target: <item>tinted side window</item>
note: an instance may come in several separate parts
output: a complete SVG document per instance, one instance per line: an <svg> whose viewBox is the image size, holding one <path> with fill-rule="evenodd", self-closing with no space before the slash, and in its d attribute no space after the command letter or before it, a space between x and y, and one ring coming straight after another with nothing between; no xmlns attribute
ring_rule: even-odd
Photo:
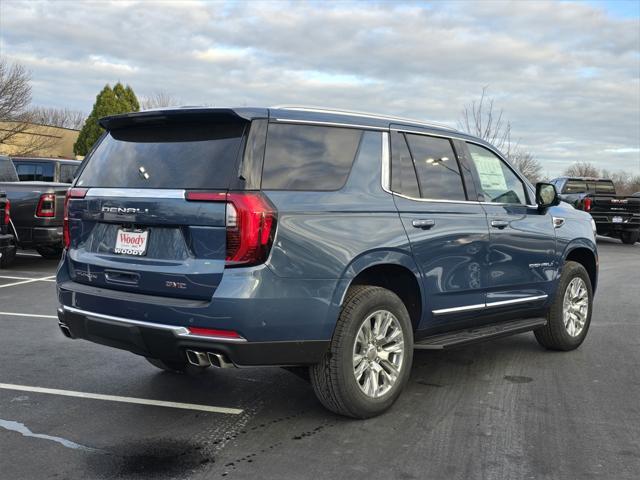
<svg viewBox="0 0 640 480"><path fill-rule="evenodd" d="M422 197L432 199L459 200L467 200L460 171L454 151L449 139L408 134L407 138L417 174Z"/></svg>
<svg viewBox="0 0 640 480"><path fill-rule="evenodd" d="M7 158L0 158L0 182L10 182L17 181L16 176L15 168L11 160Z"/></svg>
<svg viewBox="0 0 640 480"><path fill-rule="evenodd" d="M68 164L60 164L60 183L72 183L74 176L75 172L78 168L76 165Z"/></svg>
<svg viewBox="0 0 640 480"><path fill-rule="evenodd" d="M404 134L399 132L391 132L391 152L392 156L391 167L391 191L414 198L420 198L420 192L417 180L414 164L406 142Z"/></svg>
<svg viewBox="0 0 640 480"><path fill-rule="evenodd" d="M487 149L474 144L468 144L469 150L479 176L480 182L479 188L486 202L504 203L513 204L527 204L527 199L523 183L509 167L498 157Z"/></svg>
<svg viewBox="0 0 640 480"><path fill-rule="evenodd" d="M363 131L353 129L317 126L271 123L268 127L262 182L262 189L291 190L338 190L345 184L359 146Z"/></svg>

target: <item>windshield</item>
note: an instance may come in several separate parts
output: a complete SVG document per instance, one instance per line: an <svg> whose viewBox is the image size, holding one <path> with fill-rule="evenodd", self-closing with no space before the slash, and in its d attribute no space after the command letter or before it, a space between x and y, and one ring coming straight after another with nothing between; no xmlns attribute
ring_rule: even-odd
<svg viewBox="0 0 640 480"><path fill-rule="evenodd" d="M86 187L201 189L226 189L233 177L237 177L237 160L245 125L240 123L203 123L193 124L185 123L156 125L132 127L110 131L92 154L76 185Z"/></svg>

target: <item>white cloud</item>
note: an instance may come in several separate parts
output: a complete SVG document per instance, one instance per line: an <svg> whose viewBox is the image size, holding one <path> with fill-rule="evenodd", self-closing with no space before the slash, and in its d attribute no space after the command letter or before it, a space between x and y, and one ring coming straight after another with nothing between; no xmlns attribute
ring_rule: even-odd
<svg viewBox="0 0 640 480"><path fill-rule="evenodd" d="M70 3L0 2L0 36L2 53L32 69L35 102L89 110L97 92L108 82L127 81L141 96L163 89L191 104L235 105L312 104L404 115L456 124L464 104L476 99L485 85L512 124L514 133L553 176L575 160L590 160L602 167L640 172L640 18L615 18L587 4L544 1L514 2L434 2L429 4L249 2L245 3L128 1L109 3Z"/></svg>

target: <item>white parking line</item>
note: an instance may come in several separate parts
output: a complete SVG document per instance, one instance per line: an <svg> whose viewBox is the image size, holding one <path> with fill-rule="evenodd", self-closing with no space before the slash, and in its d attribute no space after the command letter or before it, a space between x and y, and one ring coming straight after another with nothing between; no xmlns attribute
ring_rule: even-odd
<svg viewBox="0 0 640 480"><path fill-rule="evenodd" d="M0 389L29 392L41 393L73 397L137 404L191 410L234 415L240 415L244 411L240 409L186 403L163 401L130 397L107 395L65 390L45 388L20 385L0 383Z"/></svg>
<svg viewBox="0 0 640 480"><path fill-rule="evenodd" d="M0 285L0 288L4 288L30 283L41 281L50 281L55 278L55 274L51 276L43 277L42 278L30 279L16 282L3 285Z"/></svg>
<svg viewBox="0 0 640 480"><path fill-rule="evenodd" d="M26 317L47 318L57 319L58 317L55 315L32 314L30 314L12 312L0 312L0 316L4 315L5 316L11 316Z"/></svg>
<svg viewBox="0 0 640 480"><path fill-rule="evenodd" d="M24 253L20 252L15 255L20 256L27 256L40 257L40 255L38 254L28 253Z"/></svg>
<svg viewBox="0 0 640 480"><path fill-rule="evenodd" d="M31 277L24 277L12 276L0 275L0 279L20 280L33 280L33 278ZM48 278L50 279L43 280L41 281L46 281L55 282L55 278Z"/></svg>

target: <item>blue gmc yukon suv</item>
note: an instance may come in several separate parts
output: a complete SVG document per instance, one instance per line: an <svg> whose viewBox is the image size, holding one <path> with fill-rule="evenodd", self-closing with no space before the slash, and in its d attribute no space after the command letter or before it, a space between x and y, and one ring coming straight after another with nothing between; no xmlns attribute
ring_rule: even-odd
<svg viewBox="0 0 640 480"><path fill-rule="evenodd" d="M582 343L588 331L598 272L598 259L591 216L559 201L553 184L530 185L490 144L442 125L363 113L293 107L284 108L177 108L106 117L100 121L106 133L85 160L65 202L65 249L57 274L59 328L69 338L81 338L141 355L158 368L176 372L199 371L207 367L272 366L307 368L311 384L321 403L333 412L359 418L375 416L391 406L408 380L414 349L441 349L532 330L538 342L547 349L573 350Z"/></svg>

